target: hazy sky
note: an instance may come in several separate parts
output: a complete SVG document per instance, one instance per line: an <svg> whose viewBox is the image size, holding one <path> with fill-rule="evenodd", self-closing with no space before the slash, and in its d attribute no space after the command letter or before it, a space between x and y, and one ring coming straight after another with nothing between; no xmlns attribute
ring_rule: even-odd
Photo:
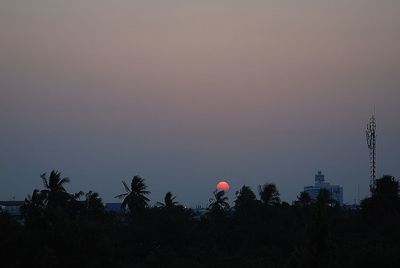
<svg viewBox="0 0 400 268"><path fill-rule="evenodd" d="M375 103L378 120L378 174L400 175L400 122L398 116L400 112L400 0L342 0L335 1L201 0L138 1L126 0L74 0L66 1L44 0L29 1L1 0L0 8L0 199L22 199L34 189L42 187L39 175L56 168L72 179L68 191L97 190L105 201L117 201L112 197L123 192L121 180L129 180L135 174L143 175L150 189L152 202L159 201L167 191L172 191L180 201L190 206L207 203L218 179L227 179L231 184L230 198L243 183L254 188L266 182L276 182L284 200L292 201L305 185L312 184L316 170L322 170L331 182L343 185L345 202L354 203L359 183L362 198L368 193L369 173L368 152L365 140L365 127Z"/></svg>

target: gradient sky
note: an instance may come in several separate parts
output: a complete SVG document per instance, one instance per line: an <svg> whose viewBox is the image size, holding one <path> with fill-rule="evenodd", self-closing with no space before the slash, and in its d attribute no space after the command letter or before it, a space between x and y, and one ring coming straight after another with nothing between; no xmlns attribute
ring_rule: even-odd
<svg viewBox="0 0 400 268"><path fill-rule="evenodd" d="M331 182L344 186L344 201L353 204L359 184L361 197L367 196L369 180L368 152L365 140L365 128L375 104L378 121L378 174L400 175L399 155L400 149L400 50L400 0L344 0L332 1L198 0L142 1L114 0L29 1L1 0L0 8L0 200L22 199L34 189L42 187L39 175L56 168L72 179L68 191L91 190L98 191L106 202L117 201L112 197L124 191L120 180L129 180L135 174L143 175L152 193L152 203L159 201L167 191L172 191L180 201L190 206L207 203L218 179L225 179L231 183L231 201L235 191L245 183L256 190L257 185L275 181L284 200L291 202L305 185L312 184L316 170L322 170Z"/></svg>

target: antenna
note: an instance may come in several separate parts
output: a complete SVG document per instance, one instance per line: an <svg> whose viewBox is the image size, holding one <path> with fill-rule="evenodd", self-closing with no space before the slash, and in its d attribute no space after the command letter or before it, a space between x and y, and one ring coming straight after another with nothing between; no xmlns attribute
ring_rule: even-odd
<svg viewBox="0 0 400 268"><path fill-rule="evenodd" d="M367 126L366 134L367 144L369 149L370 165L370 189L371 193L373 192L375 188L376 178L376 126L375 111L375 107L374 109L374 113L371 117Z"/></svg>

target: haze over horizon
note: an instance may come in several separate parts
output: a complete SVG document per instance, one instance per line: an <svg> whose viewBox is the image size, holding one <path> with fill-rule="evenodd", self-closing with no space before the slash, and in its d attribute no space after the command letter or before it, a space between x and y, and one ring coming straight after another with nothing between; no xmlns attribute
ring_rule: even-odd
<svg viewBox="0 0 400 268"><path fill-rule="evenodd" d="M36 188L42 189L40 174L56 169L71 179L67 191L98 191L105 202L118 202L113 197L123 192L122 180L128 181L136 174L143 176L151 192L152 203L159 202L167 191L173 192L179 202L191 206L207 204L218 180L225 179L231 184L229 196L232 203L235 191L245 184L257 192L257 186L269 182L275 182L284 201L292 202L305 185L314 184L314 174L319 170L326 174L328 181L344 186L344 201L353 204L359 184L361 199L368 194L369 174L368 150L365 139L365 128L375 106L378 125L378 175L389 174L400 178L399 151L400 115L400 30L399 1L344 0L330 1L299 0L295 2L279 1L193 1L124 1L85 0L81 1L19 1L5 0L0 3L0 200L16 199L21 201Z"/></svg>

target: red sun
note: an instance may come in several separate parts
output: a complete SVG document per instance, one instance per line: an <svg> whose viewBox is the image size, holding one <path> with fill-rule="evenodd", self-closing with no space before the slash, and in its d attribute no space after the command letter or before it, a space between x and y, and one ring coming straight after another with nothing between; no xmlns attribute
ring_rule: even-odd
<svg viewBox="0 0 400 268"><path fill-rule="evenodd" d="M216 186L217 190L222 191L228 191L230 187L228 183L224 181L220 181Z"/></svg>

